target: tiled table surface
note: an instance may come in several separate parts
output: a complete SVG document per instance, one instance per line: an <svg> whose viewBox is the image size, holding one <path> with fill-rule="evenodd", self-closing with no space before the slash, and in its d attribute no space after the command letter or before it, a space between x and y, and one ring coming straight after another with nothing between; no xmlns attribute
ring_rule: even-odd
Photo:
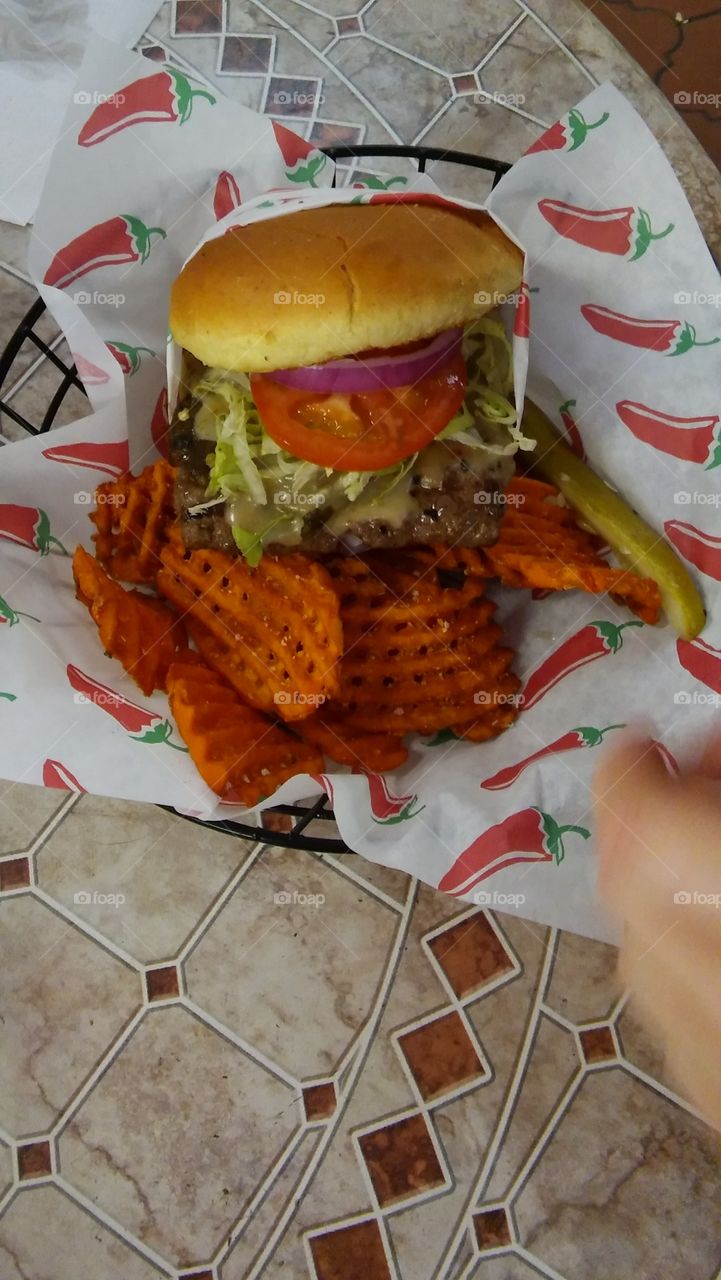
<svg viewBox="0 0 721 1280"><path fill-rule="evenodd" d="M660 1053L615 988L613 948L457 904L401 875L362 861L256 848L140 806L13 785L0 792L0 911L4 958L0 1010L0 1278L6 1280L149 1280L154 1277L447 1280L714 1280L721 1275L720 1142L675 1092ZM590 13L571 0L411 0L373 0L355 15L352 0L179 1L163 6L145 41L151 57L168 50L231 94L323 141L424 141L512 159L598 79L610 77L636 102L673 161L710 241L718 233L719 175L662 96ZM2 343L34 298L22 268L26 232L1 226ZM27 355L17 365L14 402L26 414L43 411L58 380L51 368ZM63 407L62 422L83 411L79 394ZM501 95L524 95L513 109Z"/></svg>

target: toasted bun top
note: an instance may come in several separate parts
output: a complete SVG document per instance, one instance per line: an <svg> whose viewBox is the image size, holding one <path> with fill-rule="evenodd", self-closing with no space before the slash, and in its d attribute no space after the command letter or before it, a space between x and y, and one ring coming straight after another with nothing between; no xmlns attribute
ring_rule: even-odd
<svg viewBox="0 0 721 1280"><path fill-rule="evenodd" d="M378 205L337 205L305 210L231 230L204 245L186 265L171 290L170 327L175 340L205 364L237 371L258 372L327 361L370 348L385 348L421 339L448 328L473 322L518 287L522 276L522 254L485 213L457 213L429 204L398 203Z"/></svg>

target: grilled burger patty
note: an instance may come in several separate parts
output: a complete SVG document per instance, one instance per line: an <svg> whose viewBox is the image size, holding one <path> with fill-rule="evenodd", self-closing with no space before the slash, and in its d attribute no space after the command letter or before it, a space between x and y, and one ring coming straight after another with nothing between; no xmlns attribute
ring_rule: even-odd
<svg viewBox="0 0 721 1280"><path fill-rule="evenodd" d="M447 542L471 546L490 545L497 539L501 505L498 499L513 474L514 464L511 458L486 455L464 445L446 442L428 447L418 458L418 469L410 472L391 492L374 503L365 495L335 510L327 506L311 509L305 518L300 542L267 542L267 549L275 553L300 548L314 555L347 550L401 547L416 544ZM175 500L185 544L191 549L205 547L233 551L237 549L232 535L230 503L219 504L192 515L188 510L207 501L208 469L206 459L213 446L195 437L190 419L182 420L175 416L171 433L171 460L178 467Z"/></svg>

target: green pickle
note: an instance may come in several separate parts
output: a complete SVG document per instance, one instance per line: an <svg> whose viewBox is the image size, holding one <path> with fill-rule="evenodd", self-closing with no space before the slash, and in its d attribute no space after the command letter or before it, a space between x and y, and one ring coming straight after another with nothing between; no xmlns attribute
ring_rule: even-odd
<svg viewBox="0 0 721 1280"><path fill-rule="evenodd" d="M580 522L604 538L624 566L643 576L653 579L659 587L664 612L669 623L682 638L693 639L703 629L706 620L703 599L688 570L664 537L632 510L622 497L591 470L566 444L548 418L535 404L526 400L523 411L522 428L525 434L537 442L531 460L534 472L557 487L580 518Z"/></svg>

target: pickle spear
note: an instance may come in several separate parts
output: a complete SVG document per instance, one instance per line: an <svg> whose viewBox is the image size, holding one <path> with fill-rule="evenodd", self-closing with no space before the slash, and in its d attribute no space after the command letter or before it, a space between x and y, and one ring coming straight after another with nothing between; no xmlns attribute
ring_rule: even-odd
<svg viewBox="0 0 721 1280"><path fill-rule="evenodd" d="M654 580L658 585L666 618L678 634L685 639L694 639L704 627L706 619L702 597L688 570L665 539L630 508L623 498L581 461L565 443L548 418L535 404L526 399L523 412L522 427L524 434L537 441L531 464L535 472L556 486L588 527L605 539L625 567Z"/></svg>

